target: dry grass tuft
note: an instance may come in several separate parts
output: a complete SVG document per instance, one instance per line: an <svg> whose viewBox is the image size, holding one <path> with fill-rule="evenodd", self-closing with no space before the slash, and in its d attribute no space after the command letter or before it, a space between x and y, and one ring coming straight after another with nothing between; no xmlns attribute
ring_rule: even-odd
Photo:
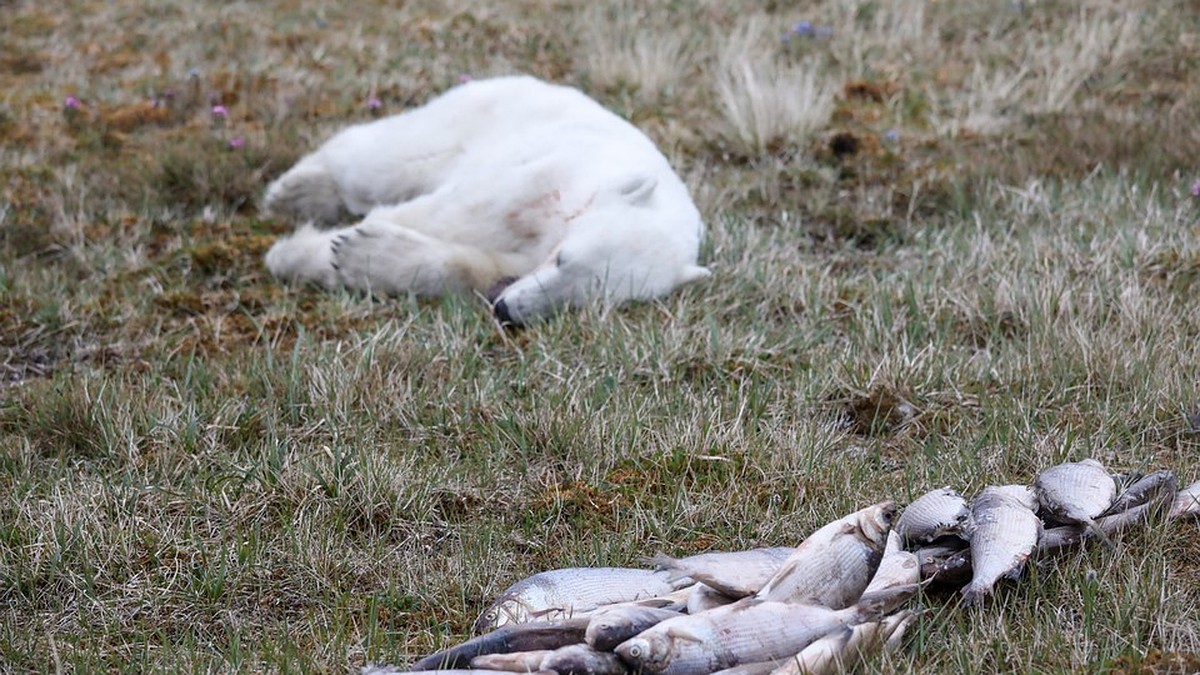
<svg viewBox="0 0 1200 675"><path fill-rule="evenodd" d="M767 36L768 31L764 23L751 21L739 27L723 46L717 60L714 89L728 124L728 137L744 154L751 155L778 151L782 146L803 145L812 133L826 124L832 110L834 87L823 74L819 62L810 60L794 64L781 63L771 49L777 40Z"/></svg>

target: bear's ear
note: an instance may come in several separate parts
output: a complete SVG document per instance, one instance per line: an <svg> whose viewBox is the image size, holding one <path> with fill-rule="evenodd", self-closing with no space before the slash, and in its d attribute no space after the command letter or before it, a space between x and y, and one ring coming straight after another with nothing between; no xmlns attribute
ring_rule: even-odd
<svg viewBox="0 0 1200 675"><path fill-rule="evenodd" d="M618 191L622 198L629 203L634 205L645 206L657 185L657 177L650 175L641 175L633 178L623 183L618 189Z"/></svg>
<svg viewBox="0 0 1200 675"><path fill-rule="evenodd" d="M709 277L713 274L708 268L695 265L687 265L684 269L680 279L680 285L689 284Z"/></svg>

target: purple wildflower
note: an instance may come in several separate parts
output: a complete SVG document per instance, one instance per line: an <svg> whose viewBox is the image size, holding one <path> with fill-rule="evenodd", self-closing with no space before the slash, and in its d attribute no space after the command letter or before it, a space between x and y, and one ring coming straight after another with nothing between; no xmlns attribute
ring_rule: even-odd
<svg viewBox="0 0 1200 675"><path fill-rule="evenodd" d="M211 112L214 117L219 118L226 118L228 115L228 111L226 107L222 105L218 104L212 107Z"/></svg>
<svg viewBox="0 0 1200 675"><path fill-rule="evenodd" d="M73 95L69 95L64 98L63 105L64 109L69 110L79 110L82 105L81 101Z"/></svg>
<svg viewBox="0 0 1200 675"><path fill-rule="evenodd" d="M900 136L899 132L895 129L890 129L883 135L883 140L888 143L895 143L899 141Z"/></svg>
<svg viewBox="0 0 1200 675"><path fill-rule="evenodd" d="M1200 180L1195 181L1190 188L1190 193L1193 197L1200 198Z"/></svg>
<svg viewBox="0 0 1200 675"><path fill-rule="evenodd" d="M367 109L372 112L376 112L382 109L383 105L382 101L377 97L371 96L373 97L369 98L366 104Z"/></svg>
<svg viewBox="0 0 1200 675"><path fill-rule="evenodd" d="M815 35L815 29L811 22L806 19L795 24L792 28L792 33L798 36L805 37L811 37Z"/></svg>
<svg viewBox="0 0 1200 675"><path fill-rule="evenodd" d="M458 80L459 84L464 84L469 82L473 80L473 77L469 74L463 73L458 76Z"/></svg>
<svg viewBox="0 0 1200 675"><path fill-rule="evenodd" d="M229 140L228 144L230 149L239 149L245 146L246 142L245 138L241 136L234 136Z"/></svg>

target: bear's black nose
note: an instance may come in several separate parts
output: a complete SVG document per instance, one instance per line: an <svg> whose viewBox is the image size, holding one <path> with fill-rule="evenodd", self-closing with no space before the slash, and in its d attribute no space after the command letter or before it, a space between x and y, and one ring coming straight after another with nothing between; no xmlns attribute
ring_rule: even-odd
<svg viewBox="0 0 1200 675"><path fill-rule="evenodd" d="M503 299L498 299L493 306L493 312L498 321L502 324L509 325L513 325L516 323L513 321L506 303Z"/></svg>

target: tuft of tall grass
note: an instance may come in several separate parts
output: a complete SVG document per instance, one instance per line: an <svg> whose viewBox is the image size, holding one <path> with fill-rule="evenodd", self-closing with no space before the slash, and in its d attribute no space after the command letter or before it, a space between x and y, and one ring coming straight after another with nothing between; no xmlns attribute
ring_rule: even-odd
<svg viewBox="0 0 1200 675"><path fill-rule="evenodd" d="M803 145L813 133L827 123L833 107L834 86L823 74L820 62L816 59L804 61L798 64L782 63L770 48L776 46L777 39L768 38L769 31L762 23L748 22L729 36L719 53L713 83L714 91L728 124L727 136L744 153L753 156L784 145Z"/></svg>

